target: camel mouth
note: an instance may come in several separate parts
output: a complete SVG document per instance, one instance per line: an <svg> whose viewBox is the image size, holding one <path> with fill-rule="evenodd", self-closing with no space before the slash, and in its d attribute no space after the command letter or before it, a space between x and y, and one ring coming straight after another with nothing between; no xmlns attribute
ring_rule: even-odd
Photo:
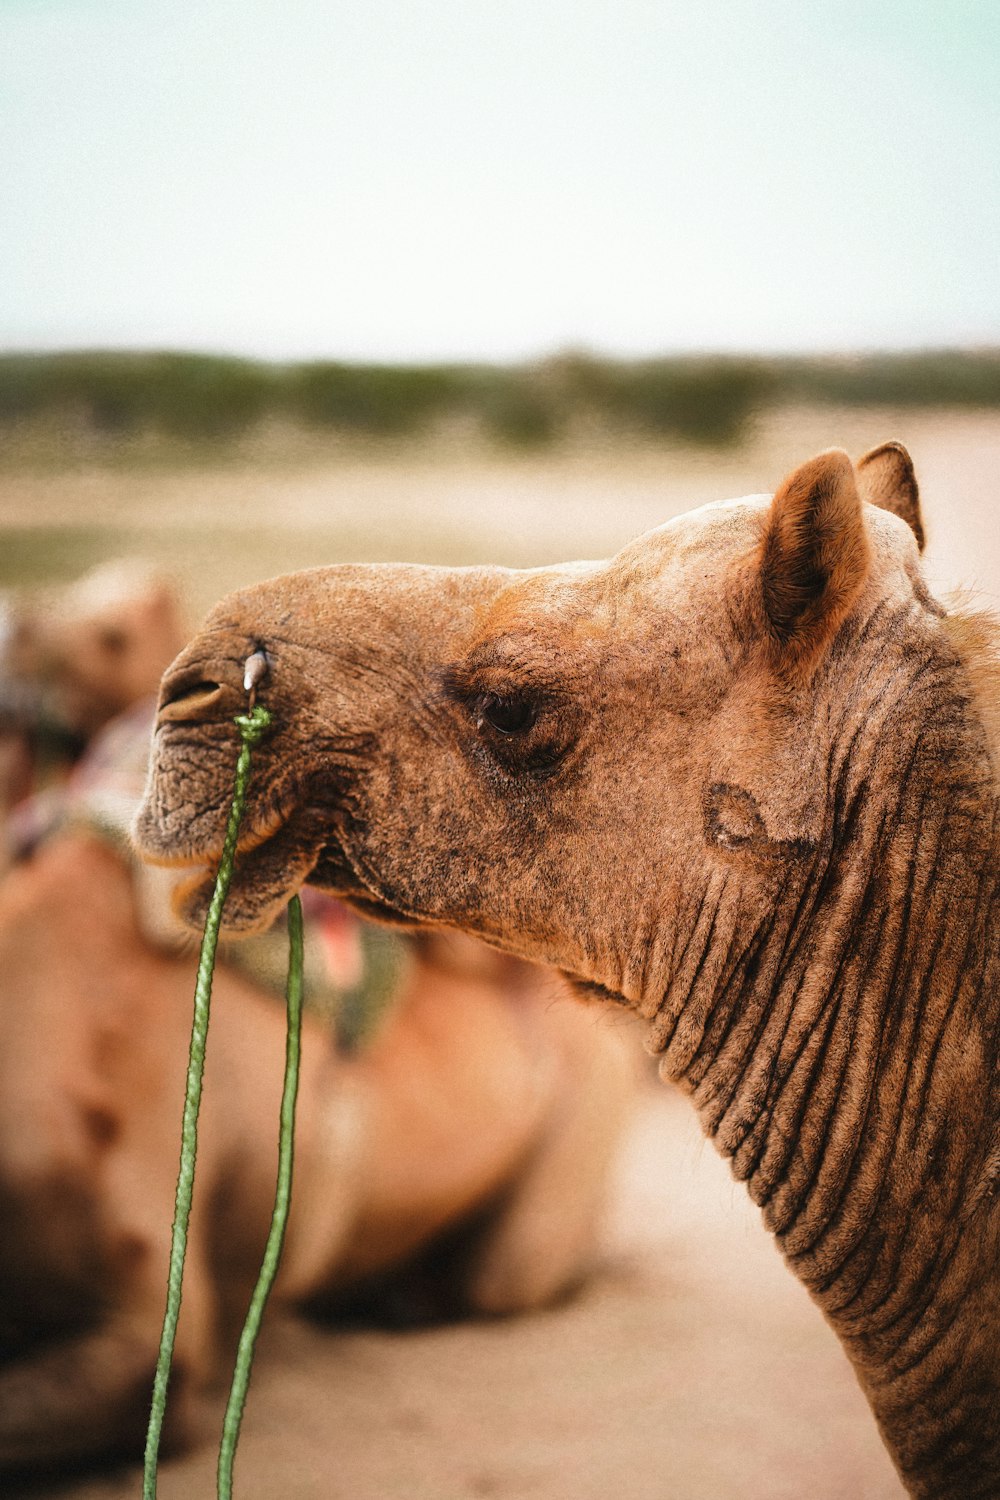
<svg viewBox="0 0 1000 1500"><path fill-rule="evenodd" d="M338 839L331 837L327 827L320 837L312 825L313 817L308 808L292 814L281 826L262 837L251 830L238 847L223 915L223 929L231 935L250 934L268 927L295 893L306 883L338 898L362 916L383 925L411 929L423 926L420 920L390 904L363 882ZM182 921L194 928L203 928L216 882L222 850L218 848L188 852L166 860L161 856L156 859L183 873L173 897L175 910Z"/></svg>
<svg viewBox="0 0 1000 1500"><path fill-rule="evenodd" d="M351 828L341 782L319 781L305 768L284 780L257 773L241 823L231 880L222 917L223 930L234 936L261 931L274 921L292 896L307 883L343 901L364 917L383 924L409 928L424 925L419 918L399 908L349 852ZM132 828L138 850L147 862L178 872L172 902L177 917L194 931L204 927L222 856L230 790L227 786L213 787L192 818L180 797L192 795L187 784L180 790L158 770L156 761L145 799ZM189 725L173 722L158 729L156 752L165 766L171 753L189 757L203 752L203 734L193 737ZM214 686L199 679L190 691L200 693Z"/></svg>

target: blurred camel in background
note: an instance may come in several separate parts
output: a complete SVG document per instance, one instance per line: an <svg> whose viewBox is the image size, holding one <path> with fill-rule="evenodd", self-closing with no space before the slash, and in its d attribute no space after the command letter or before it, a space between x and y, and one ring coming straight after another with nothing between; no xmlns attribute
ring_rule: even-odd
<svg viewBox="0 0 1000 1500"><path fill-rule="evenodd" d="M157 568L136 559L104 564L74 582L6 597L0 606L0 870L9 862L20 837L6 822L14 809L30 795L60 785L91 741L111 720L154 696L164 665L175 655L185 637L184 614L177 589Z"/></svg>
<svg viewBox="0 0 1000 1500"><path fill-rule="evenodd" d="M161 1325L189 1031L193 964L156 950L140 932L128 864L103 841L85 833L67 833L47 843L0 885L0 1466L37 1464L140 1449ZM624 1116L633 1064L627 1039L568 1001L557 976L441 934L411 953L392 1012L371 1044L351 1057L338 1052L325 1025L306 1016L292 1215L277 1297L330 1312L357 1300L415 1314L510 1313L537 1306L571 1289L591 1267L607 1173ZM282 1008L229 967L219 966L215 981L194 1209L170 1409L175 1445L187 1435L192 1400L213 1374L225 1323L249 1294L267 1231L273 1197L285 1030Z"/></svg>
<svg viewBox="0 0 1000 1500"><path fill-rule="evenodd" d="M101 729L56 795L13 811L23 852L0 886L0 1467L21 1467L140 1451L162 1318L194 971L193 955L180 956L161 888L138 877L121 835L141 791L148 734L147 694L155 657L170 643L180 612L158 582L148 600L132 589L117 616L106 590L80 586L67 606L21 634L22 685L35 670L79 739ZM632 1093L633 1063L628 1039L567 1003L559 976L442 931L409 945L393 1003L370 1043L348 1055L317 1016L306 1017L292 1217L277 1297L328 1314L352 1306L393 1317L512 1313L550 1301L580 1281L593 1261L606 1178ZM216 973L195 1202L169 1420L175 1448L197 1429L198 1396L210 1381L234 1318L241 1317L266 1236L273 1195L285 1025L283 1009L246 974L223 962ZM358 919L328 902L318 921L337 981L350 983L359 962ZM100 667L110 644L131 666L117 687ZM98 611L78 613L79 601L97 599Z"/></svg>

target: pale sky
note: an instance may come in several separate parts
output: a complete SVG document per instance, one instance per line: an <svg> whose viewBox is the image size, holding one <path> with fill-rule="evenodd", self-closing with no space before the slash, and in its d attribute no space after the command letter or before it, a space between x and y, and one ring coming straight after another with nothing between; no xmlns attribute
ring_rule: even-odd
<svg viewBox="0 0 1000 1500"><path fill-rule="evenodd" d="M830 349L1000 342L1000 4L992 0L419 0L0 0L0 347L111 345L208 348L266 355L381 359L520 358L571 346L623 354L695 349Z"/></svg>

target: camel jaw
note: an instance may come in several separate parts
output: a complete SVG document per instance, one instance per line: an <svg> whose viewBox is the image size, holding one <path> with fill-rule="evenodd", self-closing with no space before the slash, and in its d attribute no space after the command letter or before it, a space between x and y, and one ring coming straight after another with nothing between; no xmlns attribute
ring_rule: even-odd
<svg viewBox="0 0 1000 1500"><path fill-rule="evenodd" d="M339 841L326 839L307 883L315 888L335 897L363 917L381 924L404 929L414 929L426 925L416 913L404 911L387 900L382 893L373 889L371 883L363 878Z"/></svg>

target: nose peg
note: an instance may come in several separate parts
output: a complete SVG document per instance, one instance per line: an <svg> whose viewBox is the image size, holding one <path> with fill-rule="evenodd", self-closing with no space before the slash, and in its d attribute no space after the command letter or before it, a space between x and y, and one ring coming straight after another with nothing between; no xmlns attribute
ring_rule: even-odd
<svg viewBox="0 0 1000 1500"><path fill-rule="evenodd" d="M258 687L268 674L269 664L266 655L262 650L258 649L247 658L245 663L243 685L249 696L249 708L251 712L255 705Z"/></svg>

